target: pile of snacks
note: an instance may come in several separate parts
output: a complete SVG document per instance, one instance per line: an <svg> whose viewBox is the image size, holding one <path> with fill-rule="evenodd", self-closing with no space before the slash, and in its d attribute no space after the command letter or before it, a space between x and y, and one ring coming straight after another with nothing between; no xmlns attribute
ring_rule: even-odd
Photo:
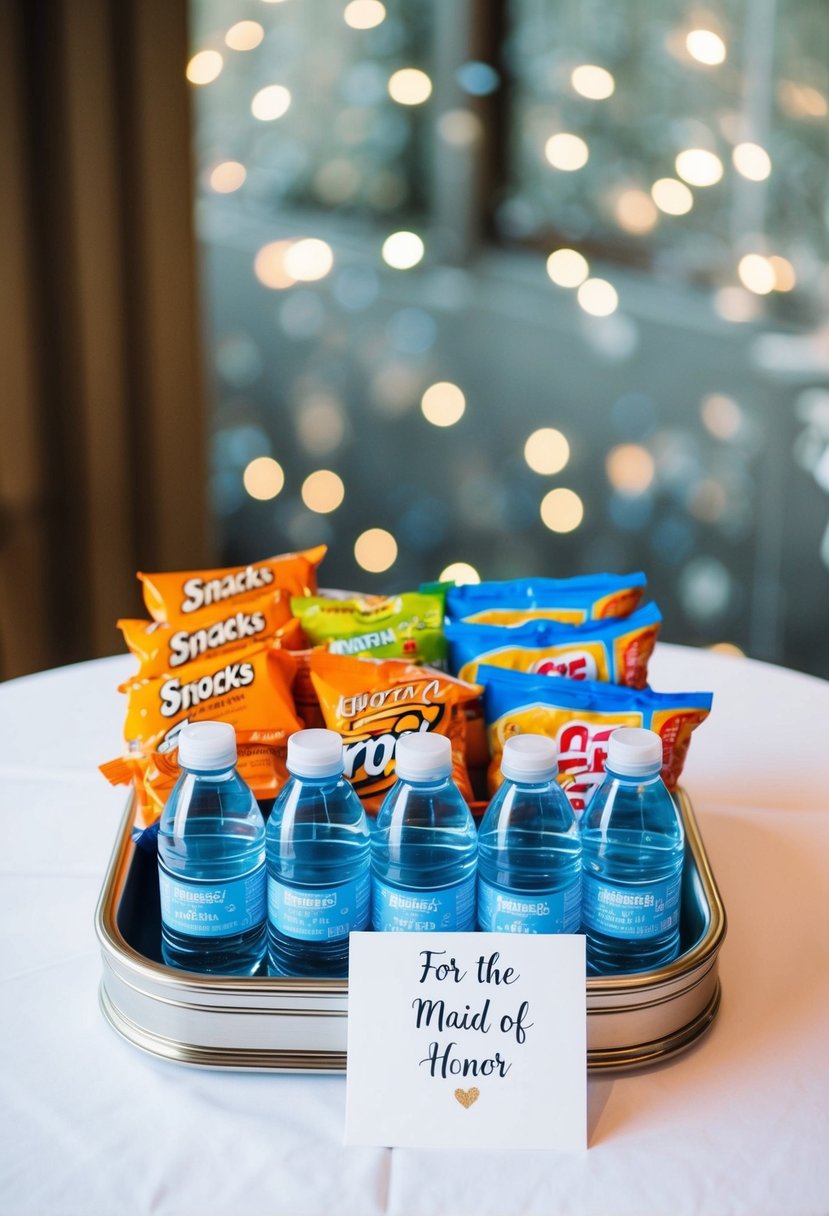
<svg viewBox="0 0 829 1216"><path fill-rule="evenodd" d="M648 663L660 630L661 615L655 604L641 605L647 581L642 573L552 579L540 578L457 586L437 583L389 597L318 593L316 572L327 550L323 546L233 568L139 575L150 620L118 622L127 645L138 661L138 672L120 688L127 696L124 755L101 767L110 782L134 784L139 820L155 821L178 775L176 738L183 724L208 718L232 722L237 733L240 771L261 801L272 799L287 779L285 756L288 736L303 726L324 725L342 735L348 776L371 815L394 782L396 739L409 731L434 731L450 737L455 781L478 813L497 784L503 743L512 733L529 732L551 735L559 746L561 784L579 814L603 772L607 738L617 726L646 726L662 735L664 751L663 777L671 789L678 783L692 730L709 715L711 693L655 693L647 684Z"/></svg>

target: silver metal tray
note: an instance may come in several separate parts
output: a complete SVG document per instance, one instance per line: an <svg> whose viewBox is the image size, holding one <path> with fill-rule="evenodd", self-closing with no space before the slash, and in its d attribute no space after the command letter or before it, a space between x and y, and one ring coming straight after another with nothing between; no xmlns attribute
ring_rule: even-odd
<svg viewBox="0 0 829 1216"><path fill-rule="evenodd" d="M96 911L96 928L104 960L99 1002L106 1018L125 1039L155 1056L188 1064L220 1069L328 1073L344 1071L346 1062L348 980L217 977L174 970L161 963L159 900L155 857L136 847L132 840L133 806L126 809ZM717 958L726 930L725 913L690 803L682 789L676 794L687 836L681 912L681 954L675 962L659 970L586 981L588 1066L591 1071L616 1071L658 1062L691 1046L712 1023L721 1001Z"/></svg>

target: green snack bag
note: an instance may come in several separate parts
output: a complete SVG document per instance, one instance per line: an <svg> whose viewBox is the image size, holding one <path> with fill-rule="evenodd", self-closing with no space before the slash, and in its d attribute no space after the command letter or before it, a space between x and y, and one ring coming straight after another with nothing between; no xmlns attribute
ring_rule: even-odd
<svg viewBox="0 0 829 1216"><path fill-rule="evenodd" d="M413 662L441 666L446 661L447 645L443 631L446 584L428 584L418 590L385 597L356 595L341 600L326 596L291 597L291 609L312 646L324 645L331 653L378 658L405 658Z"/></svg>

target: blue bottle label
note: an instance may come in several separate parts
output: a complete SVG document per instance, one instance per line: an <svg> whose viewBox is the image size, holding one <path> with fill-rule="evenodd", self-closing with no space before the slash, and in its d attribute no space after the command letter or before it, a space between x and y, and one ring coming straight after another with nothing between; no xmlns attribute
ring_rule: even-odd
<svg viewBox="0 0 829 1216"><path fill-rule="evenodd" d="M504 891L478 876L478 925L483 931L528 934L577 933L581 922L581 877L559 891L541 894Z"/></svg>
<svg viewBox="0 0 829 1216"><path fill-rule="evenodd" d="M365 874L334 887L317 888L290 886L268 875L268 918L274 928L286 937L311 942L325 942L347 937L350 932L366 928L369 920L370 886L369 875Z"/></svg>
<svg viewBox="0 0 829 1216"><path fill-rule="evenodd" d="M384 932L411 931L472 931L475 926L475 896L476 880L474 874L447 888L427 890L403 890L389 885L372 875L372 928Z"/></svg>
<svg viewBox="0 0 829 1216"><path fill-rule="evenodd" d="M675 929L679 920L679 903L681 879L680 875L652 884L618 885L601 880L585 873L583 900L583 924L589 930L624 939L645 939L659 936Z"/></svg>
<svg viewBox="0 0 829 1216"><path fill-rule="evenodd" d="M162 920L169 929L182 934L207 938L225 937L243 933L264 922L266 911L266 871L264 862L245 875L221 883L183 878L173 874L159 863L159 880Z"/></svg>

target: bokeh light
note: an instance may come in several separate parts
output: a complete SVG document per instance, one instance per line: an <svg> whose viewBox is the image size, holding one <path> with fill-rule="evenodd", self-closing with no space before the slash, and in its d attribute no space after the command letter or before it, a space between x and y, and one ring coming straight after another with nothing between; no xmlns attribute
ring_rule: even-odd
<svg viewBox="0 0 829 1216"><path fill-rule="evenodd" d="M675 162L677 175L690 185L701 187L709 187L720 181L723 175L723 163L717 155L707 150L699 148L690 148L678 153Z"/></svg>
<svg viewBox="0 0 829 1216"><path fill-rule="evenodd" d="M736 437L743 425L743 413L741 407L733 398L721 393L709 393L700 402L700 412L703 423L709 432L719 440L730 441Z"/></svg>
<svg viewBox="0 0 829 1216"><path fill-rule="evenodd" d="M570 444L561 431L554 428L541 428L531 433L524 444L524 458L528 466L535 472L542 475L558 474L567 464L570 456Z"/></svg>
<svg viewBox="0 0 829 1216"><path fill-rule="evenodd" d="M223 194L235 192L244 184L247 174L245 167L241 162L233 161L225 161L215 166L211 172L209 179L210 187L214 192Z"/></svg>
<svg viewBox="0 0 829 1216"><path fill-rule="evenodd" d="M286 270L285 260L292 243L286 239L265 244L257 253L254 262L254 272L258 280L266 287L276 290L281 290L292 286L296 279Z"/></svg>
<svg viewBox="0 0 829 1216"><path fill-rule="evenodd" d="M574 90L583 97L593 100L603 100L609 98L615 92L615 81L613 75L606 69L596 65L585 64L575 67L571 74L571 83Z"/></svg>
<svg viewBox="0 0 829 1216"><path fill-rule="evenodd" d="M421 400L421 410L426 420L438 427L448 427L457 423L464 414L466 406L466 398L460 387L451 382L442 381L432 384L424 393Z"/></svg>
<svg viewBox="0 0 829 1216"><path fill-rule="evenodd" d="M420 105L427 101L432 92L432 82L429 76L420 69L412 68L402 68L392 74L388 82L388 94L398 104L410 106Z"/></svg>
<svg viewBox="0 0 829 1216"><path fill-rule="evenodd" d="M398 553L397 543L392 534L382 528L370 528L359 535L354 546L354 553L355 559L360 568L371 573L381 573L392 567L397 559Z"/></svg>
<svg viewBox="0 0 829 1216"><path fill-rule="evenodd" d="M344 502L345 488L343 481L335 472L325 469L320 469L310 474L304 481L301 488L301 496L304 503L310 510L322 514L327 514L337 509Z"/></svg>
<svg viewBox="0 0 829 1216"><path fill-rule="evenodd" d="M307 282L314 282L326 277L330 272L334 263L333 251L328 243L316 238L306 238L290 243L284 254L284 270L294 281Z"/></svg>
<svg viewBox="0 0 829 1216"><path fill-rule="evenodd" d="M797 282L797 276L793 264L787 259L779 255L771 255L768 260L774 271L774 289L779 292L788 292L793 290Z"/></svg>
<svg viewBox="0 0 829 1216"><path fill-rule="evenodd" d="M481 583L481 576L471 564L461 561L448 564L439 574L439 582L453 582L458 585L472 585Z"/></svg>
<svg viewBox="0 0 829 1216"><path fill-rule="evenodd" d="M211 49L198 52L192 56L187 65L186 72L186 78L192 84L201 86L213 82L220 74L223 67L223 56L218 52Z"/></svg>
<svg viewBox="0 0 829 1216"><path fill-rule="evenodd" d="M617 196L614 207L614 214L618 224L626 231L633 234L642 235L648 233L656 226L659 217L657 208L651 196L643 190L630 188L624 190Z"/></svg>
<svg viewBox="0 0 829 1216"><path fill-rule="evenodd" d="M559 487L548 492L542 500L540 507L541 520L549 530L561 534L572 532L581 525L584 514L584 505L579 495L569 488Z"/></svg>
<svg viewBox="0 0 829 1216"><path fill-rule="evenodd" d="M407 231L398 231L387 237L382 246L382 257L386 264L395 269L410 269L417 265L423 258L425 250L423 241L417 234Z"/></svg>
<svg viewBox="0 0 829 1216"><path fill-rule="evenodd" d="M654 182L651 188L651 196L658 209L667 214L677 216L687 214L694 206L694 196L686 184L674 178L662 178Z"/></svg>
<svg viewBox="0 0 829 1216"><path fill-rule="evenodd" d="M249 51L260 45L264 38L264 29L260 23L252 20L244 20L236 23L228 29L225 38L225 42L228 47L237 51Z"/></svg>
<svg viewBox="0 0 829 1216"><path fill-rule="evenodd" d="M737 171L748 180L760 182L768 178L772 169L771 159L767 151L760 145L748 141L736 144L732 151L732 161Z"/></svg>
<svg viewBox="0 0 829 1216"><path fill-rule="evenodd" d="M685 41L688 52L696 61L708 66L715 66L724 62L727 55L726 45L721 37L713 31L706 29L694 29L689 32Z"/></svg>
<svg viewBox="0 0 829 1216"><path fill-rule="evenodd" d="M609 483L617 493L628 496L638 496L644 494L652 485L655 472L654 458L647 449L639 444L626 443L615 446L608 454L606 460L606 471Z"/></svg>
<svg viewBox="0 0 829 1216"><path fill-rule="evenodd" d="M343 16L345 23L352 28L358 30L366 30L374 28L381 24L385 20L386 12L385 5L378 0L352 0L347 5L344 11Z"/></svg>
<svg viewBox="0 0 829 1216"><path fill-rule="evenodd" d="M268 456L260 456L250 461L244 469L243 478L244 487L249 496L255 499L263 501L275 498L283 488L285 480L283 469L276 460Z"/></svg>
<svg viewBox="0 0 829 1216"><path fill-rule="evenodd" d="M562 248L551 253L546 262L547 273L552 282L559 286L569 288L577 287L584 282L589 273L589 265L586 258L579 251L569 248Z"/></svg>
<svg viewBox="0 0 829 1216"><path fill-rule="evenodd" d="M254 117L261 121L266 122L277 120L285 114L291 105L291 93L285 86L275 84L263 88L256 93L251 102L251 111Z"/></svg>
<svg viewBox="0 0 829 1216"><path fill-rule="evenodd" d="M611 283L601 278L589 278L578 288L577 297L580 307L588 314L595 317L605 317L611 315L618 306L618 293Z"/></svg>
<svg viewBox="0 0 829 1216"><path fill-rule="evenodd" d="M750 291L758 295L766 295L775 289L775 270L769 259L765 256L757 253L750 253L742 257L738 263L737 270L741 283Z"/></svg>
<svg viewBox="0 0 829 1216"><path fill-rule="evenodd" d="M578 170L586 164L589 158L589 149L587 143L580 137L571 133L560 132L550 137L546 142L544 152L546 159L551 166L560 170L570 172Z"/></svg>

